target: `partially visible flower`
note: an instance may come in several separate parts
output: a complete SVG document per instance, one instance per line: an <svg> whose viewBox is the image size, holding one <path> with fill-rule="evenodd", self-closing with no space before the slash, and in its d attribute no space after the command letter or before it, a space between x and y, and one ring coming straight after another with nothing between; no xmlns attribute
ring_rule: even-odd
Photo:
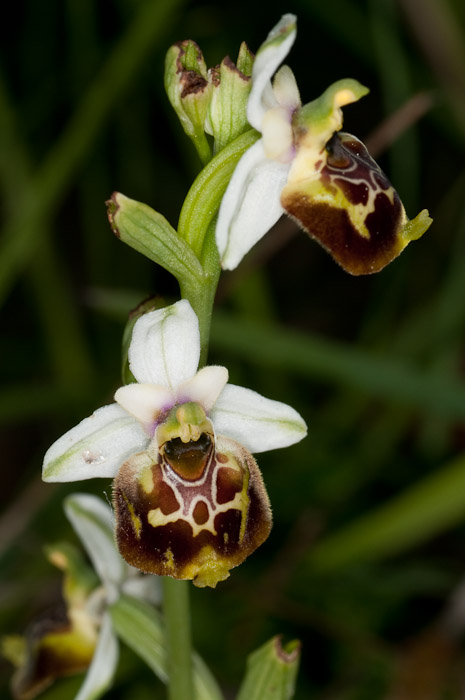
<svg viewBox="0 0 465 700"><path fill-rule="evenodd" d="M342 126L342 107L361 98L369 91L353 79L345 79L334 83L317 99L302 107L296 82L291 70L285 65L277 72L272 85L270 79L292 46L296 33L296 17L288 14L277 24L257 53L252 74L252 86L247 107L249 123L263 135L247 152L238 163L222 201L216 229L216 238L223 268L234 269L249 250L271 227L285 211L308 233L325 247L345 270L353 274L364 274L379 271L403 250L410 241L420 237L432 223L425 209L410 222L398 195L362 143L348 134L339 133Z"/></svg>
<svg viewBox="0 0 465 700"><path fill-rule="evenodd" d="M128 356L131 371L137 382L120 388L115 395L117 403L101 408L59 439L48 451L44 459L43 478L47 481L70 481L94 477L114 477L114 502L117 519L116 533L119 549L127 561L143 571L193 580L198 586L213 585L229 576L229 569L240 563L267 538L271 525L269 503L259 470L250 452L258 452L291 445L306 436L306 425L297 412L285 404L267 399L248 389L227 384L228 372L224 367L208 366L196 372L200 355L200 341L197 317L186 300L147 314L136 321Z"/></svg>
<svg viewBox="0 0 465 700"><path fill-rule="evenodd" d="M87 670L86 676L75 700L97 700L111 685L118 659L118 643L108 610L122 593L153 602L160 602L160 589L156 578L143 576L122 560L114 545L112 515L109 506L95 496L84 494L74 494L65 500L65 511L88 554L98 576L84 562L78 550L66 543L46 548L49 559L64 572L63 595L65 607L32 623L24 638L10 637L3 640L3 652L18 667L12 679L12 693L19 700L31 700L58 678Z"/></svg>

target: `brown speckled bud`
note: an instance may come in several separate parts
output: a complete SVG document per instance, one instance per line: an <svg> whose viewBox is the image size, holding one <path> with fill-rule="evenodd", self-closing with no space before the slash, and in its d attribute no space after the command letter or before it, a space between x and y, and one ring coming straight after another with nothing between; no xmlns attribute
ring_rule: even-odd
<svg viewBox="0 0 465 700"><path fill-rule="evenodd" d="M235 441L221 436L215 438L212 430L201 433L198 438L185 441L175 436L160 446L158 452L143 452L133 456L123 464L114 482L113 500L116 518L116 537L121 554L130 564L145 572L192 580L197 587L214 586L229 576L229 570L243 561L267 538L271 528L271 513L267 495L260 472L251 454Z"/></svg>
<svg viewBox="0 0 465 700"><path fill-rule="evenodd" d="M395 258L413 238L419 237L430 224L426 211L420 214L417 221L408 222L404 208L398 195L383 172L369 154L363 143L349 133L337 132L330 139L321 153L311 155L314 161L310 167L304 148L301 159L305 169L298 163L291 173L287 184L282 192L281 202L286 212L296 220L310 236L317 240L347 272L356 275L373 273L379 271ZM303 173L311 173L308 177Z"/></svg>

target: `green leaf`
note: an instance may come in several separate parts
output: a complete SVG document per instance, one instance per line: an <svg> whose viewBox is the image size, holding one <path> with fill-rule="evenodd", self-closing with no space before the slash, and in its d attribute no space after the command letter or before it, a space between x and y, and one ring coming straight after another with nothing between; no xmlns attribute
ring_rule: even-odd
<svg viewBox="0 0 465 700"><path fill-rule="evenodd" d="M168 679L164 629L162 617L151 605L128 596L121 596L117 602L111 607L111 615L114 627L119 638L132 649L140 658L144 660L162 682L166 683ZM200 657L194 652L193 657L195 700L224 700L215 680Z"/></svg>
<svg viewBox="0 0 465 700"><path fill-rule="evenodd" d="M236 700L289 700L293 697L300 656L300 643L296 640L290 642L283 648L280 637L276 636L254 652L248 657L246 674Z"/></svg>
<svg viewBox="0 0 465 700"><path fill-rule="evenodd" d="M151 260L159 264L176 277L180 284L185 280L194 281L201 285L203 274L202 266L188 245L183 241L165 218L149 206L126 197L120 193L115 192L107 203L108 207L108 217L113 231L118 238Z"/></svg>

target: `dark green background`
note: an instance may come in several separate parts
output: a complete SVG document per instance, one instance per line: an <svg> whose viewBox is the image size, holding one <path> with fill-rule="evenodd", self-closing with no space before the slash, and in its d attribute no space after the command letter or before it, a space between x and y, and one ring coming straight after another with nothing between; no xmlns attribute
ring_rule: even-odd
<svg viewBox="0 0 465 700"><path fill-rule="evenodd" d="M44 559L42 545L72 534L60 506L65 493L79 489L110 496L111 484L107 479L60 487L40 483L42 453L60 434L111 398L120 381L120 343L128 311L150 294L177 296L177 286L167 274L122 245L111 233L103 204L115 189L153 206L175 225L180 206L199 167L195 152L180 128L163 91L163 56L172 42L190 37L199 43L210 66L229 54L234 60L242 39L255 51L284 11L298 14L298 36L288 60L297 77L303 101L307 103L340 77L354 77L371 88L368 97L345 110L345 129L366 140L398 190L411 217L426 206L435 220L429 232L375 278L352 278L343 273L318 246L286 220L267 236L236 273L222 277L209 361L228 366L232 381L296 406L308 423L310 436L297 447L258 456L274 509L275 526L267 543L216 590L192 590L195 644L232 698L242 675L246 654L277 632L304 642L297 697L329 700L430 700L459 697L465 681L462 635L465 619L452 608L465 572L465 338L465 8L459 0L302 0L285 4L182 2L157 1L25 0L9 6L10 16L0 26L0 195L3 230L0 240L1 351L0 438L2 485L0 620L2 633L21 633L32 618L59 600L60 576ZM112 698L164 698L164 690L130 653L125 651ZM43 697L72 698L77 681L63 682ZM395 113L399 129L380 139L379 125ZM10 666L1 665L5 697Z"/></svg>

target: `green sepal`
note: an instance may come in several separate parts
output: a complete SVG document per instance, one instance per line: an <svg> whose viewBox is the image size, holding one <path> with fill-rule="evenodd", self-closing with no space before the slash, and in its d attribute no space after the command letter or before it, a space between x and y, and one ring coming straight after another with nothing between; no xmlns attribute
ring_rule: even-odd
<svg viewBox="0 0 465 700"><path fill-rule="evenodd" d="M318 136L325 142L331 137L334 132L340 130L342 126L342 114L341 107L357 101L367 94L370 90L353 79L347 78L339 80L328 87L323 94L297 111L294 120L294 128L303 134L308 134L313 143Z"/></svg>
<svg viewBox="0 0 465 700"><path fill-rule="evenodd" d="M254 55L250 50L245 42L242 42L240 47L236 64L237 69L246 77L251 77L253 68L254 60L255 59Z"/></svg>
<svg viewBox="0 0 465 700"><path fill-rule="evenodd" d="M168 683L167 660L164 625L162 617L150 604L123 594L115 604L111 606L111 616L115 630L120 639L136 653L152 670L163 683ZM192 659L193 663L195 696L192 700L225 700L214 678L198 654L194 653Z"/></svg>
<svg viewBox="0 0 465 700"><path fill-rule="evenodd" d="M113 231L118 238L151 260L159 264L176 277L180 285L184 283L202 283L203 273L202 266L187 243L180 238L175 230L164 217L147 205L128 198L116 191L107 203L109 220Z"/></svg>
<svg viewBox="0 0 465 700"><path fill-rule="evenodd" d="M165 61L165 90L185 132L192 141L198 152L201 159L204 164L210 159L211 155L210 147L205 135L204 126L212 91L212 85L208 78L207 68L200 48L194 41L186 40L175 44L168 50Z"/></svg>
<svg viewBox="0 0 465 700"><path fill-rule="evenodd" d="M251 87L251 73L253 65L253 56L246 44L242 42L236 66L228 56L218 66L210 71L213 90L208 109L208 115L206 123L206 129L214 138L214 149L215 153L221 150L238 136L246 131L249 127L247 119L247 103Z"/></svg>
<svg viewBox="0 0 465 700"><path fill-rule="evenodd" d="M300 642L296 640L290 642L283 647L280 636L276 636L255 651L248 657L246 674L236 700L289 700L293 697L300 658Z"/></svg>
<svg viewBox="0 0 465 700"><path fill-rule="evenodd" d="M132 338L133 329L136 322L140 317L152 311L162 308L167 305L165 299L160 296L148 298L139 304L135 309L131 311L123 332L122 345L122 376L123 384L136 383L136 380L129 368L128 354L129 348Z"/></svg>

